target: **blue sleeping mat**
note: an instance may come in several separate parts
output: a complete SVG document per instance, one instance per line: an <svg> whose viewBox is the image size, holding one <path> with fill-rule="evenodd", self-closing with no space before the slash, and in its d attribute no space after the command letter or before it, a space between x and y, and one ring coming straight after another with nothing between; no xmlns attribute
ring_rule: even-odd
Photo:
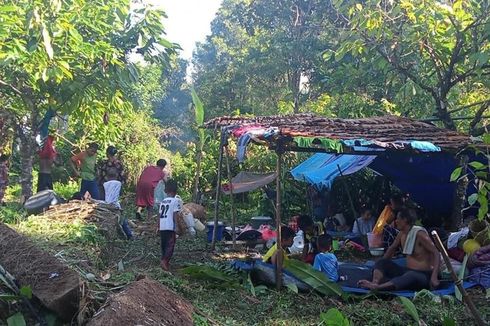
<svg viewBox="0 0 490 326"><path fill-rule="evenodd" d="M372 262L367 262L366 264L344 263L339 263L339 275L347 276L347 280L338 282L338 283L346 293L362 294L372 293L370 290L357 287L357 282L362 279L371 279L372 275ZM236 269L251 272L253 280L263 284L271 285L275 285L275 267L271 264L265 263L260 260L245 261L235 260L230 263ZM296 277L288 271L284 269L283 276L283 284L287 286L289 284L295 284L300 291L312 291L311 287ZM441 285L438 289L430 292L436 295L452 295L455 291L454 283L449 281L441 281ZM378 291L374 293L381 294L399 296L410 298L414 297L416 291ZM463 283L464 288L470 288L477 284L469 281ZM405 259L394 260L400 264L404 264Z"/></svg>
<svg viewBox="0 0 490 326"><path fill-rule="evenodd" d="M349 293L366 294L373 292L380 294L385 294L410 298L414 297L416 291L411 291L407 290L401 291L373 291L366 289L357 287L357 282L362 279L366 279L370 280L372 276L372 264L368 263L364 265L351 263L341 263L339 266L339 275L347 276L347 280L338 282L344 291ZM441 297L443 295L450 295L454 294L455 290L454 282L450 281L441 281L439 288L430 292ZM467 288L475 286L477 284L470 282L464 282L462 287ZM399 263L403 263L405 259L395 262Z"/></svg>

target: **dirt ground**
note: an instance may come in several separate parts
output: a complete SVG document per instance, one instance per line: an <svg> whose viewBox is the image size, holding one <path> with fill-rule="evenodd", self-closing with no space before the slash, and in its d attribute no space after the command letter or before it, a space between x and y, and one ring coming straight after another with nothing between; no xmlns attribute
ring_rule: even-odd
<svg viewBox="0 0 490 326"><path fill-rule="evenodd" d="M143 278L131 284L123 291L110 297L105 305L95 314L93 319L88 324L88 326L108 326L131 325L178 325L180 326L193 325L193 308L191 303L176 294L160 283L148 278Z"/></svg>
<svg viewBox="0 0 490 326"><path fill-rule="evenodd" d="M0 260L5 269L11 273L22 286L29 286L32 290L33 295L39 299L46 307L56 312L66 320L70 320L78 310L78 306L80 294L79 291L80 282L79 275L54 257L41 250L32 242L24 236L18 233L2 223L0 223Z"/></svg>

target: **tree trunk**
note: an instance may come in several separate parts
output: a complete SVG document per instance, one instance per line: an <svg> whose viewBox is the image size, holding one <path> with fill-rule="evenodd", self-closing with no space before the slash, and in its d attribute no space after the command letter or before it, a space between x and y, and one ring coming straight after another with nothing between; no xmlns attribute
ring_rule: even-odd
<svg viewBox="0 0 490 326"><path fill-rule="evenodd" d="M436 104L437 115L441 120L441 121L444 125L444 127L450 130L456 130L456 126L449 112L448 111L447 98L446 96L442 96L438 98L435 98Z"/></svg>
<svg viewBox="0 0 490 326"><path fill-rule="evenodd" d="M38 112L34 107L33 103L29 101L24 101L30 109L30 114L27 116L24 124L20 124L16 126L18 137L20 141L19 147L20 153L20 177L19 182L21 186L21 204L34 193L32 189L33 185L33 171L34 159L36 148L36 137L38 125Z"/></svg>
<svg viewBox="0 0 490 326"><path fill-rule="evenodd" d="M193 194L192 198L195 203L199 203L198 193L199 185L200 172L201 168L202 154L202 148L201 143L199 143L197 147L196 160L196 172L195 177ZM201 142L204 140L200 140L200 142Z"/></svg>

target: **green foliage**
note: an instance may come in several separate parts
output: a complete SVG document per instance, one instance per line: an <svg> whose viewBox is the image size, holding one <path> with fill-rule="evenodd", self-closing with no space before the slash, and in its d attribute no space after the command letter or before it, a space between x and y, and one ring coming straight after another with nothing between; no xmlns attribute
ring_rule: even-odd
<svg viewBox="0 0 490 326"><path fill-rule="evenodd" d="M7 325L10 326L26 326L26 322L24 317L22 313L18 312L8 318L7 319Z"/></svg>
<svg viewBox="0 0 490 326"><path fill-rule="evenodd" d="M488 203L488 195L490 190L489 173L489 161L488 142L490 138L490 134L484 133L481 138L487 148L483 149L480 147L475 147L471 146L469 150L474 151L480 158L484 158L487 162L473 161L468 163L466 167L466 171L463 170L463 166L457 168L452 172L450 180L452 182L458 182L466 178L474 178L477 182L475 183L478 191L467 198L468 204L471 206L478 206L478 211L477 218L481 221L488 219L488 212L489 208Z"/></svg>
<svg viewBox="0 0 490 326"><path fill-rule="evenodd" d="M66 199L70 199L73 195L74 193L78 192L80 188L79 183L72 180L68 180L68 181L63 183L61 182L55 182L53 185L53 190L61 197Z"/></svg>
<svg viewBox="0 0 490 326"><path fill-rule="evenodd" d="M343 315L338 309L334 308L330 308L326 313L321 313L320 316L320 320L322 321L322 325L331 326L348 326L352 325L348 318Z"/></svg>
<svg viewBox="0 0 490 326"><path fill-rule="evenodd" d="M194 266L189 266L182 269L181 271L185 274L193 278L197 279L210 281L218 283L223 286L236 286L238 281L236 278L229 275L215 267L206 265L192 265Z"/></svg>
<svg viewBox="0 0 490 326"><path fill-rule="evenodd" d="M21 222L17 225L17 229L24 234L36 238L53 241L62 244L74 243L82 245L96 245L103 242L103 237L99 234L95 225L86 223L82 220L64 221L51 220L43 218L42 216L31 216L26 220Z"/></svg>
<svg viewBox="0 0 490 326"><path fill-rule="evenodd" d="M291 259L284 262L284 268L291 272L293 275L307 284L317 291L325 295L330 295L343 296L344 294L340 286L335 283L330 281L323 273L312 268L312 266L297 260Z"/></svg>
<svg viewBox="0 0 490 326"><path fill-rule="evenodd" d="M404 297L399 297L400 300L406 312L418 323L420 320L420 318L416 308L414 304L408 299Z"/></svg>

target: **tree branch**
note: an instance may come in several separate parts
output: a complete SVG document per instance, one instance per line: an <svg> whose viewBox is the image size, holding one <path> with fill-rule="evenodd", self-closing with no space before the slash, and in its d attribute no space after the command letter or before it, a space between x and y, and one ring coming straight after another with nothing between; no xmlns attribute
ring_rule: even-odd
<svg viewBox="0 0 490 326"><path fill-rule="evenodd" d="M0 80L0 86L2 86L8 88L12 90L18 95L22 95L22 92L18 89L12 85L2 80Z"/></svg>
<svg viewBox="0 0 490 326"><path fill-rule="evenodd" d="M481 120L483 115L488 108L490 104L490 103L487 102L487 103L481 106L476 113L474 118L473 119L470 123L470 134L474 134L472 133L476 131L476 126Z"/></svg>
<svg viewBox="0 0 490 326"><path fill-rule="evenodd" d="M486 104L486 105L490 104L490 99L488 99L481 101L477 102L462 106L452 110L448 111L449 115L450 114L464 110L470 108L474 106L483 105L481 104Z"/></svg>

